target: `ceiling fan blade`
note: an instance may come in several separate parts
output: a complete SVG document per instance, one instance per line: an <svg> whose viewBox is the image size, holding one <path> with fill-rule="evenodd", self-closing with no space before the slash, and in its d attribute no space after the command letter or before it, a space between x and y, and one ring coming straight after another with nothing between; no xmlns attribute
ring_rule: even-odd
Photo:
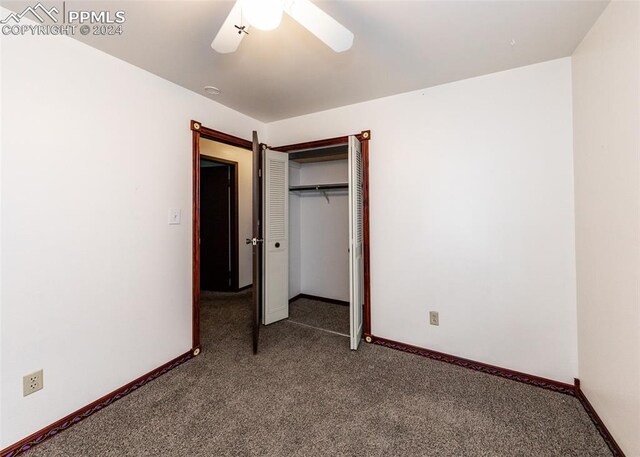
<svg viewBox="0 0 640 457"><path fill-rule="evenodd" d="M309 0L295 0L287 1L285 0L284 5L285 10L290 16L336 52L342 52L350 49L353 43L354 34L333 18L316 6Z"/></svg>
<svg viewBox="0 0 640 457"><path fill-rule="evenodd" d="M244 32L249 30L248 24L242 24L242 15L241 0L237 0L213 41L211 45L212 48L219 53L231 53L236 51L245 34ZM236 26L246 26L243 30L239 30Z"/></svg>

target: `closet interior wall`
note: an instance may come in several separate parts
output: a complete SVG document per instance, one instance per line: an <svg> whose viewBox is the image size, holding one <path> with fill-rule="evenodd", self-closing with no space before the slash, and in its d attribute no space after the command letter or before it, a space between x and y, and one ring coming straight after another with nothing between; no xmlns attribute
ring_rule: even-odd
<svg viewBox="0 0 640 457"><path fill-rule="evenodd" d="M349 281L348 232L349 228L348 189L327 191L326 195L320 192L290 192L289 208L290 226L290 267L289 290L290 298L302 293L336 300L349 301ZM320 162L298 163L290 160L290 186L337 183L346 183L348 179L348 168L347 159Z"/></svg>

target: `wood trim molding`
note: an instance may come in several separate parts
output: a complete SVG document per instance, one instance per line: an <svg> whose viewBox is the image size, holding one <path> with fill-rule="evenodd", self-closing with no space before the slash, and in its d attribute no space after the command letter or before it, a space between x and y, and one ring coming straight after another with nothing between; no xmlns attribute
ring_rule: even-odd
<svg viewBox="0 0 640 457"><path fill-rule="evenodd" d="M361 140L363 177L363 189L362 194L363 200L362 204L363 218L363 284L364 294L363 323L363 333L365 337L371 334L371 284L370 239L370 201L369 160L369 140L372 134L368 131L363 131L361 135L363 139Z"/></svg>
<svg viewBox="0 0 640 457"><path fill-rule="evenodd" d="M270 147L271 150L281 152L290 152L327 147L340 145L344 145L348 144L348 136L341 136L343 137L338 137L326 139L288 145L276 147Z"/></svg>
<svg viewBox="0 0 640 457"><path fill-rule="evenodd" d="M230 145L246 149L252 149L252 142L248 140L205 127L200 121L191 120L190 125L191 130L199 132L202 137Z"/></svg>
<svg viewBox="0 0 640 457"><path fill-rule="evenodd" d="M289 299L289 304L299 299L307 299L325 302L327 303L340 305L343 306L350 306L350 302L346 301L328 298L324 297L301 293Z"/></svg>
<svg viewBox="0 0 640 457"><path fill-rule="evenodd" d="M201 344L200 339L200 182L201 178L200 173L200 139L203 138L214 141L245 149L252 150L253 146L253 142L205 127L200 121L190 120L190 128L192 135L192 254L192 347L199 348ZM239 181L237 181L237 187L239 187Z"/></svg>
<svg viewBox="0 0 640 457"><path fill-rule="evenodd" d="M192 347L200 347L200 182L201 178L200 173L200 132L192 127L200 125L191 120L192 128L192 214Z"/></svg>
<svg viewBox="0 0 640 457"><path fill-rule="evenodd" d="M299 143L276 147L270 147L271 150L281 152L289 152L326 147L348 144L348 140L349 136L340 136L342 137L337 137L307 142ZM371 136L371 130L366 130L354 135L362 142L370 140Z"/></svg>
<svg viewBox="0 0 640 457"><path fill-rule="evenodd" d="M363 319L363 332L365 339L371 338L371 277L370 270L371 266L370 255L370 209L369 152L369 141L371 138L371 130L364 130L355 135L361 143L362 148L363 170L363 234L364 296ZM275 151L286 152L301 151L300 150L334 146L348 143L348 136L342 136L333 138L301 143L293 144L272 148L270 148Z"/></svg>
<svg viewBox="0 0 640 457"><path fill-rule="evenodd" d="M596 428L615 457L625 457L624 453L615 440L597 413L583 392L580 387L580 380L576 378L575 381L575 393L577 398L581 403L587 414L594 424Z"/></svg>
<svg viewBox="0 0 640 457"><path fill-rule="evenodd" d="M362 142L363 141L369 141L371 138L371 130L365 130L355 136Z"/></svg>
<svg viewBox="0 0 640 457"><path fill-rule="evenodd" d="M564 383L536 376L467 359L444 353L423 348L370 335L366 341L372 343L409 353L452 364L462 367L501 377L542 388L571 396L576 396L576 389L574 385Z"/></svg>
<svg viewBox="0 0 640 457"><path fill-rule="evenodd" d="M23 453L74 425L86 418L108 406L132 392L189 360L199 353L199 348L194 348L157 368L82 408L70 414L26 438L0 451L1 457L14 457Z"/></svg>
<svg viewBox="0 0 640 457"><path fill-rule="evenodd" d="M625 457L625 455L581 389L579 379L574 379L574 385L564 383L528 374L462 358L448 354L370 335L366 335L365 340L369 343L376 344L390 348L467 368L519 382L575 397L580 402L601 436L615 457Z"/></svg>

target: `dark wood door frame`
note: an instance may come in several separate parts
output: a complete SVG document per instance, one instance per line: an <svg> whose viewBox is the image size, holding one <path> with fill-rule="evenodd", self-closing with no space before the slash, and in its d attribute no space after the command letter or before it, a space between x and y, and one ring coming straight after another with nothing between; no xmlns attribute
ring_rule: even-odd
<svg viewBox="0 0 640 457"><path fill-rule="evenodd" d="M192 189L193 193L192 204L192 354L198 355L201 347L200 332L200 181L201 177L200 172L200 139L204 138L248 150L252 150L252 142L235 136L204 127L201 122L192 120L189 125L192 132ZM234 230L237 238L238 230Z"/></svg>
<svg viewBox="0 0 640 457"><path fill-rule="evenodd" d="M229 286L230 290L235 292L239 291L239 181L238 162L200 154L200 158L203 160L225 164L231 166L231 180L230 184L231 188L230 215L230 245L231 259L230 264L231 282Z"/></svg>
<svg viewBox="0 0 640 457"><path fill-rule="evenodd" d="M200 336L200 249L199 245L200 229L200 139L203 138L242 148L251 151L253 147L253 142L202 126L201 122L192 120L190 126L192 133L193 174L192 178L193 196L192 212L193 216L193 240L192 249L193 255L192 268L193 272L192 277L192 351L194 355L199 354L201 345ZM361 143L363 166L363 252L364 274L364 308L363 316L365 341L372 342L371 335L370 244L370 209L369 156L369 141L371 137L371 132L367 130L355 135ZM290 152L323 147L348 144L348 136L340 137L270 148L275 151Z"/></svg>
<svg viewBox="0 0 640 457"><path fill-rule="evenodd" d="M369 176L369 143L371 136L371 130L366 130L354 135L360 141L361 145L363 173L363 248L364 286L363 331L366 342L372 343L371 324L371 295L370 284L371 280L370 271L370 204L369 191L370 187ZM294 152L303 150L342 145L348 144L348 136L338 137L288 145L270 148L275 151L284 152Z"/></svg>

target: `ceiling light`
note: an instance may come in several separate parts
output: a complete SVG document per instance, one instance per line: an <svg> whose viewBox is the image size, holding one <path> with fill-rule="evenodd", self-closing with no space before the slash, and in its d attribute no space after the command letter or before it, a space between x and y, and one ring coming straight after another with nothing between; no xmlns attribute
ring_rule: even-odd
<svg viewBox="0 0 640 457"><path fill-rule="evenodd" d="M250 24L252 26L264 31L272 30L278 27L281 21L283 13L283 9L282 0L243 0L242 7L242 11L243 15Z"/></svg>
<svg viewBox="0 0 640 457"><path fill-rule="evenodd" d="M204 89L205 92L212 95L219 95L221 91L220 90L219 88L212 86L205 86Z"/></svg>

